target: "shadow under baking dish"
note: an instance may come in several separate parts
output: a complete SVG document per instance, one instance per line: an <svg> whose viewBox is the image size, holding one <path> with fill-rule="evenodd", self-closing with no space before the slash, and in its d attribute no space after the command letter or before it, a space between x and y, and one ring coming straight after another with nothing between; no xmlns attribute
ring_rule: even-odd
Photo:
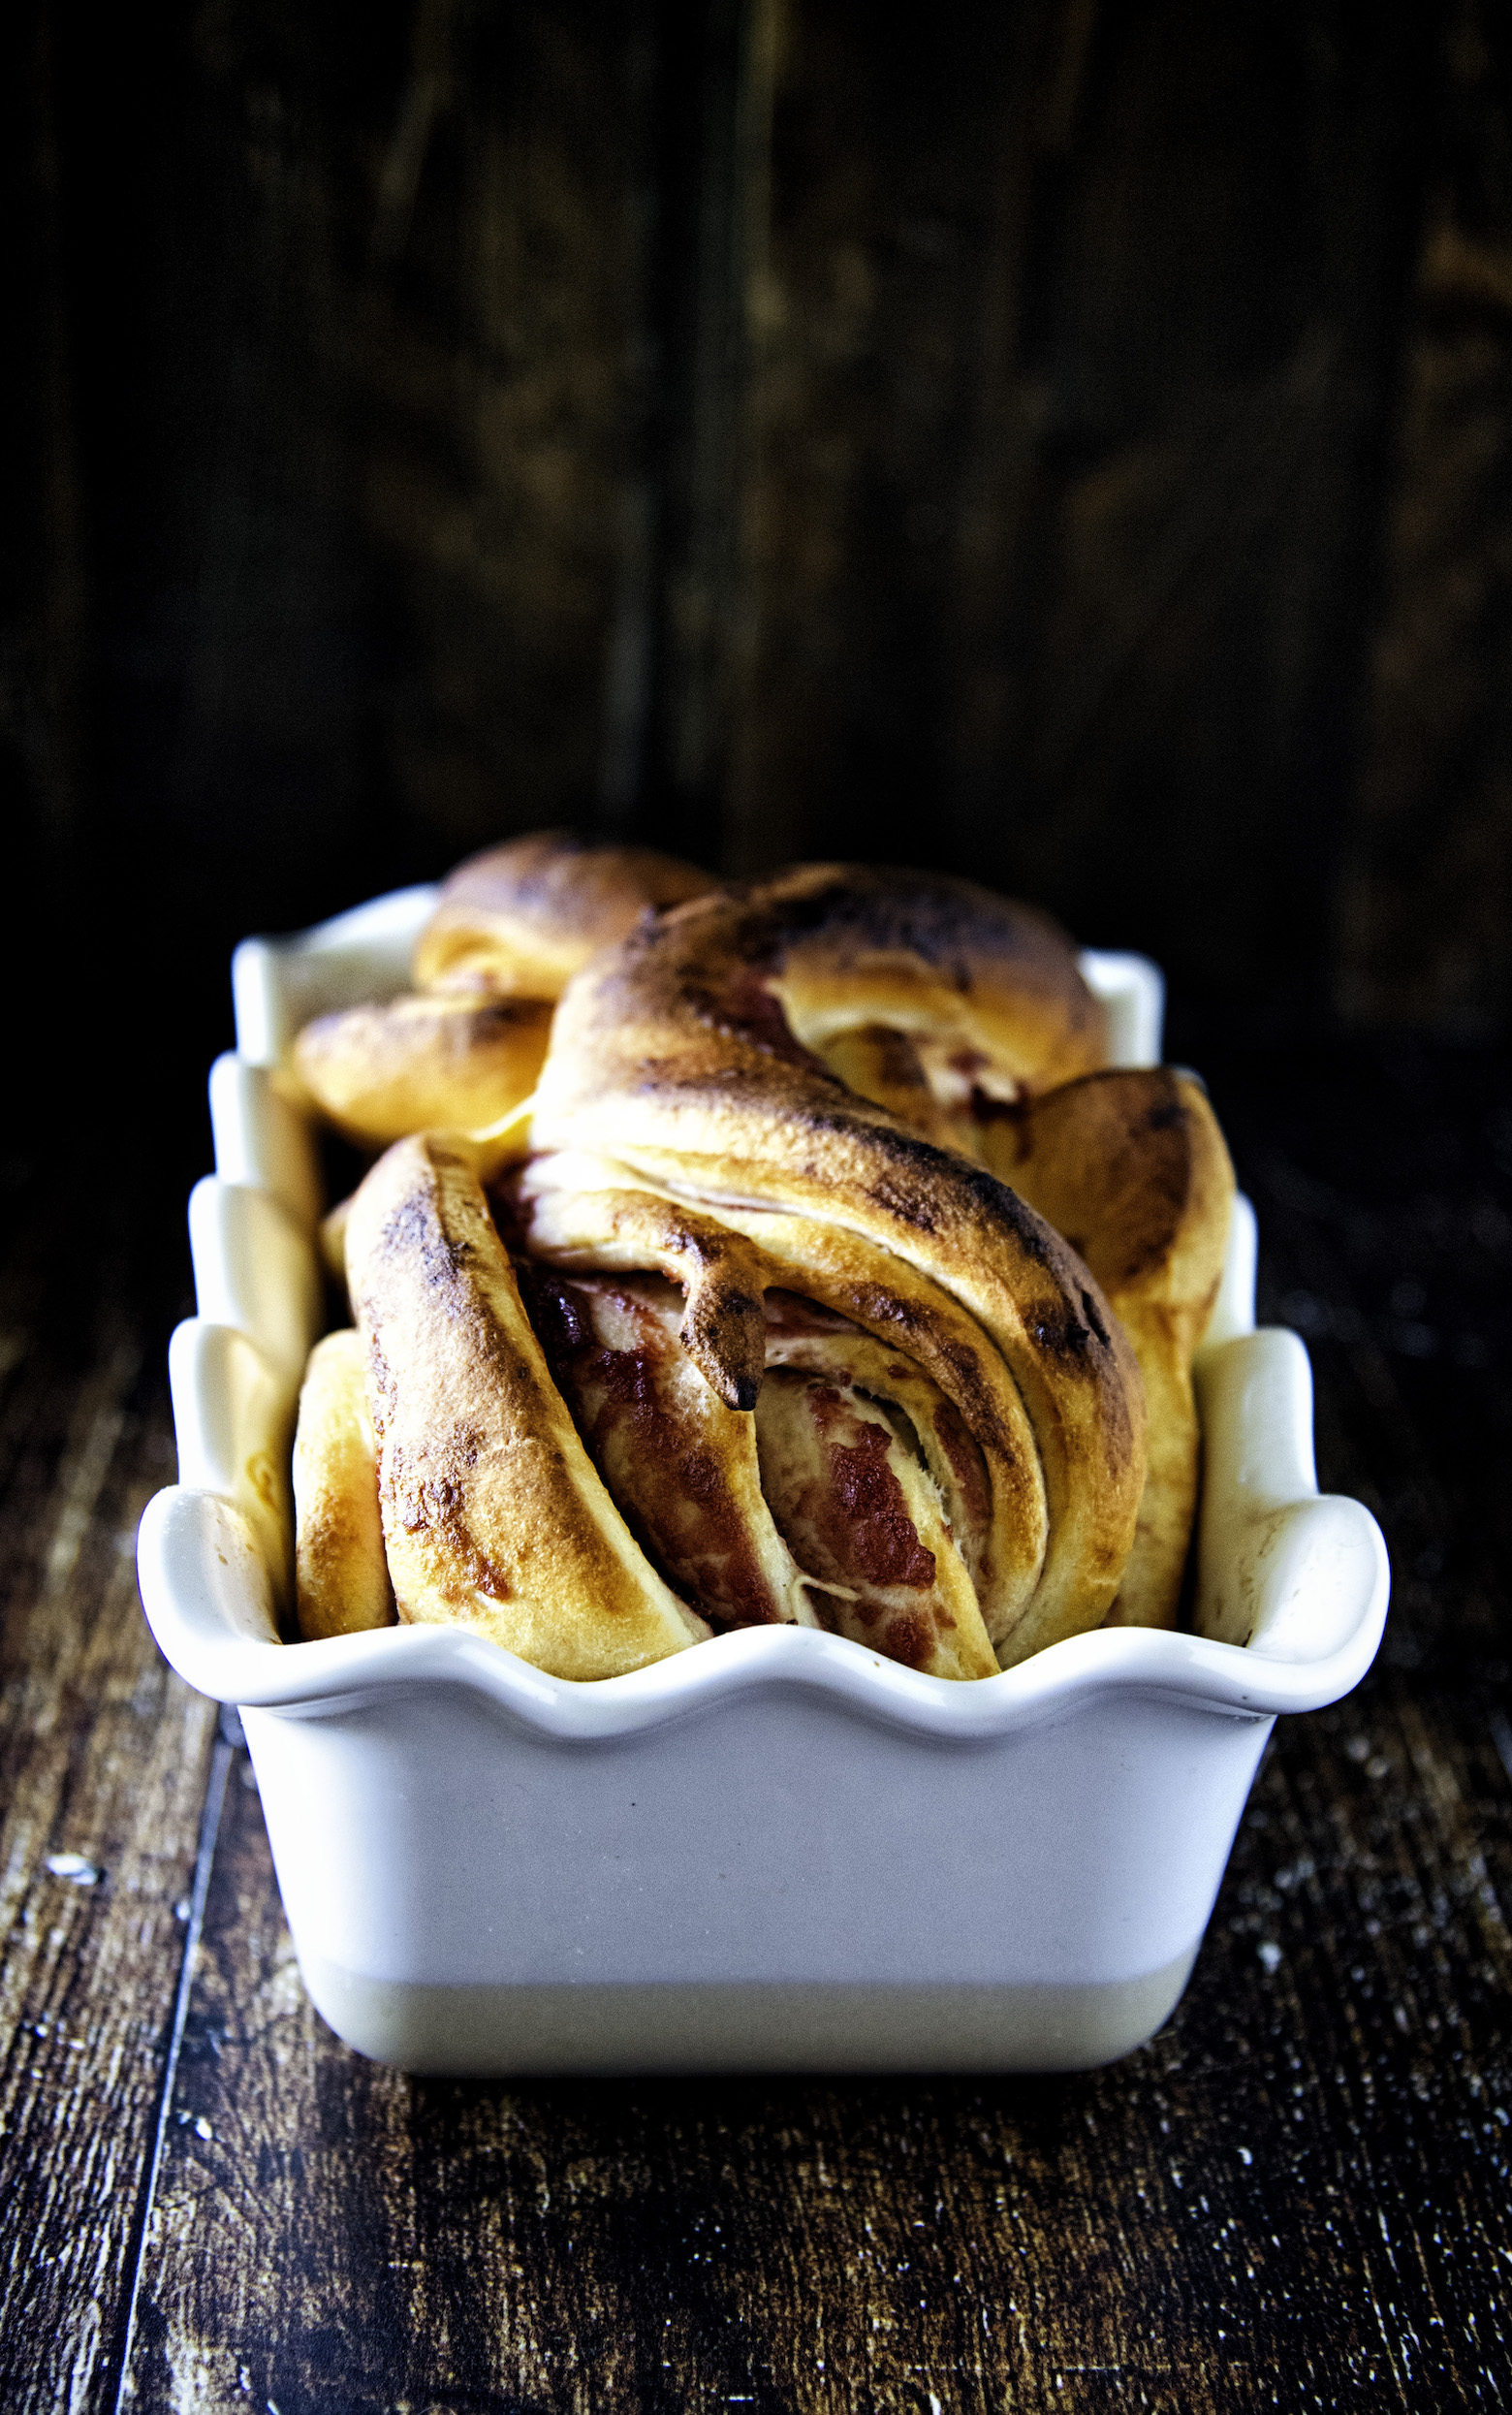
<svg viewBox="0 0 1512 2415"><path fill-rule="evenodd" d="M390 898L289 942L247 942L235 965L239 1048L210 1078L218 1174L195 1190L190 1223L200 1315L175 1333L170 1360L182 1479L148 1505L139 1542L143 1603L162 1649L188 1682L241 1708L293 1940L313 2002L360 2052L428 2074L1075 2069L1115 2059L1161 2025L1185 1985L1274 1716L1338 1700L1370 1667L1384 1621L1389 1577L1379 1529L1359 1503L1318 1496L1312 1463L1310 1369L1295 1335L1252 1330L1254 1225L1241 1202L1218 1306L1196 1369L1205 1464L1193 1635L1108 1630L1072 1639L993 1679L951 1686L818 1632L768 1628L728 1635L623 1678L574 1686L459 1629L404 1628L290 1647L276 1637L290 1557L288 1448L298 1383L319 1313L312 1138L268 1076L308 1014L398 988L432 892ZM1159 976L1139 959L1087 958L1125 1063L1158 1054Z"/></svg>

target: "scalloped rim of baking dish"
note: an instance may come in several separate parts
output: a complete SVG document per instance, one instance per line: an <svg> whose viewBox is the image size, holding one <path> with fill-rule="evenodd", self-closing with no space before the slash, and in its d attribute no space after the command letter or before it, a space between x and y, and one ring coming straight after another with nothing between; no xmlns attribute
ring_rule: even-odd
<svg viewBox="0 0 1512 2415"><path fill-rule="evenodd" d="M1106 1690L1177 1697L1220 1716L1255 1717L1322 1707L1358 1684L1378 1649L1389 1597L1389 1565L1378 1524L1359 1502L1318 1494L1313 1463L1311 1373L1304 1345L1290 1331L1253 1329L1255 1225L1247 1201L1239 1201L1218 1302L1195 1369L1206 1462L1199 1524L1195 1633L1109 1628L1064 1640L998 1676L960 1685L912 1671L846 1639L794 1627L733 1631L627 1675L587 1683L553 1677L461 1627L403 1626L316 1642L282 1643L276 1626L288 1554L287 1451L303 1355L317 1321L313 1224L318 1205L308 1130L268 1077L308 1014L402 985L412 940L435 895L424 888L395 893L288 940L243 941L233 962L240 1054L217 1061L210 1084L218 1173L196 1187L189 1216L200 1315L177 1328L170 1354L181 1480L149 1502L138 1539L142 1602L160 1648L191 1685L220 1700L300 1715L339 1715L383 1689L437 1684L465 1686L524 1726L557 1738L613 1739L713 1709L751 1690L799 1686L895 1728L965 1743L999 1737ZM1085 955L1083 968L1108 1003L1119 1063L1156 1062L1163 990L1158 970L1137 956Z"/></svg>

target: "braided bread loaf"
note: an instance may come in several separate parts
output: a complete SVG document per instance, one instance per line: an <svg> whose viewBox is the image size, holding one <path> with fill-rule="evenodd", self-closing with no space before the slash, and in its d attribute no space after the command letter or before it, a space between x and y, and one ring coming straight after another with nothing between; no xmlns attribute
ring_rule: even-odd
<svg viewBox="0 0 1512 2415"><path fill-rule="evenodd" d="M1169 1074L1100 1073L1101 1015L1054 928L967 885L825 866L682 906L591 963L566 991L535 1098L532 1159L487 1201L469 1149L433 1133L392 1148L357 1194L346 1245L354 1311L366 1356L384 1541L399 1617L462 1621L565 1676L606 1675L682 1647L716 1626L785 1621L828 1627L926 1672L982 1676L1108 1618L1173 1619L1196 1483L1188 1364L1216 1286L1231 1190L1227 1158L1199 1087ZM1163 1423L1147 1449L1146 1379Z"/></svg>

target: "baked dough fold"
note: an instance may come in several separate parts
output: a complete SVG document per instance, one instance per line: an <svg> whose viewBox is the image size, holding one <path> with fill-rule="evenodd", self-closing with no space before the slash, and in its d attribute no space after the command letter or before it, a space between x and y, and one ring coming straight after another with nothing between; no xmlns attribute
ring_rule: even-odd
<svg viewBox="0 0 1512 2415"><path fill-rule="evenodd" d="M515 1274L471 1166L436 1140L418 1136L395 1144L369 1173L353 1200L346 1257L354 1313L362 1341L376 1441L383 1537L399 1619L461 1623L560 1677L597 1678L623 1672L678 1650L709 1630L677 1599L636 1544L576 1430L525 1312Z"/></svg>
<svg viewBox="0 0 1512 2415"><path fill-rule="evenodd" d="M1171 1068L1105 1070L1032 1100L989 1126L985 1139L990 1164L1067 1238L1096 1278L1139 1360L1148 1407L1147 1471L1134 1544L1107 1623L1173 1627L1177 1621L1199 1484L1199 1435L1191 1374L1193 1358L1211 1318L1222 1274L1235 1193L1233 1167L1219 1127L1199 1082Z"/></svg>
<svg viewBox="0 0 1512 2415"><path fill-rule="evenodd" d="M419 1129L475 1130L509 1117L530 1094L546 1051L554 1002L568 980L599 950L623 938L644 915L706 891L709 876L689 865L648 849L585 843L565 833L547 832L513 840L465 861L449 877L412 954L416 993L318 1017L296 1036L290 1071L299 1089L351 1142L375 1150Z"/></svg>
<svg viewBox="0 0 1512 2415"><path fill-rule="evenodd" d="M300 1635L309 1640L394 1624L395 1611L384 1546L378 1496L377 1446L368 1407L362 1344L356 1331L344 1327L319 1341L310 1354L300 1393L293 1460L293 1486L296 1520L296 1608Z"/></svg>
<svg viewBox="0 0 1512 2415"><path fill-rule="evenodd" d="M741 895L718 895L677 909L585 969L563 998L533 1109L535 1146L558 1156L554 1175L530 1174L528 1186L556 1222L538 1212L531 1247L578 1247L588 1263L598 1243L581 1224L606 1216L589 1185L662 1199L674 1236L682 1221L751 1239L747 1220L758 1219L762 1244L788 1243L787 1287L812 1294L829 1252L849 1255L885 1325L948 1305L969 1333L968 1358L1000 1371L989 1392L1015 1392L1044 1489L1043 1553L1031 1581L998 1612L998 1653L1005 1664L1103 1620L1116 1598L1132 1543L1145 1476L1145 1397L1135 1355L1089 1271L1044 1220L984 1167L924 1139L898 1117L857 1096L797 1037L787 1004L799 986L812 1025L821 985L808 969L829 935L880 965L862 1021L875 1022L886 984L917 1001L926 979L972 993L971 924L954 932L941 900L923 906L904 877L820 868ZM1020 1477L1015 1459L987 1451L994 1489ZM741 1342L726 1372L737 1388L748 1366Z"/></svg>

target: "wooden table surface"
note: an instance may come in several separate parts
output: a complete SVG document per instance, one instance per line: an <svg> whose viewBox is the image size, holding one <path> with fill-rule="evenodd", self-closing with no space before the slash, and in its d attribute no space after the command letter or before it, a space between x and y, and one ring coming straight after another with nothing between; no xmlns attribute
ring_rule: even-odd
<svg viewBox="0 0 1512 2415"><path fill-rule="evenodd" d="M1112 2070L1075 2078L473 2084L416 2081L362 2062L331 2038L301 1993L238 1731L167 1671L140 1616L132 1546L143 1502L174 1473L163 1344L187 1303L181 1194L126 1170L87 1194L12 1162L0 1308L0 1580L4 1585L0 2406L7 2410L489 2411L605 2408L1173 2409L1500 2406L1512 2400L1512 1755L1506 1614L1512 1409L1512 1075L1503 1060L1409 1049L1210 1065L1213 1093L1263 1222L1262 1315L1298 1323L1314 1350L1322 1482L1368 1500L1391 1542L1397 1596L1382 1661L1354 1699L1276 1731L1185 2001L1153 2042Z"/></svg>

